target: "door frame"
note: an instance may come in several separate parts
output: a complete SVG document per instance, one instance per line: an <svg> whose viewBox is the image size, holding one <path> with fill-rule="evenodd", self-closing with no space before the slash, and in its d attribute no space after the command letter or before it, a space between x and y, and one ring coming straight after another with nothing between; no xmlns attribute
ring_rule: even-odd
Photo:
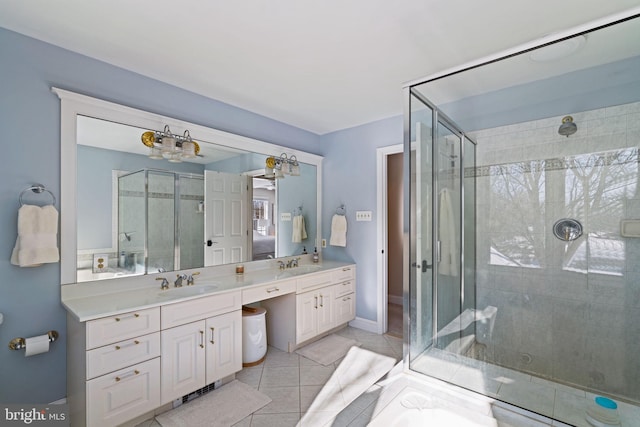
<svg viewBox="0 0 640 427"><path fill-rule="evenodd" d="M401 143L376 149L377 177L377 245L378 251L377 255L379 258L377 264L377 293L378 297L377 314L377 333L381 334L386 333L388 326L388 258L387 254L388 246L387 236L388 228L387 218L388 218L387 196L388 192L387 183L388 176L387 165L387 156L394 154L400 154L404 152L404 145Z"/></svg>

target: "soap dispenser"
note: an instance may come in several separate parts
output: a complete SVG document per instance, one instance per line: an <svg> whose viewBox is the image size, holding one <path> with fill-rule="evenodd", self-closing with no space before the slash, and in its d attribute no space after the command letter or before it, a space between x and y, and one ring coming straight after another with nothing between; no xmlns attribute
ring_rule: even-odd
<svg viewBox="0 0 640 427"><path fill-rule="evenodd" d="M318 263L319 261L319 255L317 251L317 247L315 247L314 250L312 257L313 261L313 263Z"/></svg>

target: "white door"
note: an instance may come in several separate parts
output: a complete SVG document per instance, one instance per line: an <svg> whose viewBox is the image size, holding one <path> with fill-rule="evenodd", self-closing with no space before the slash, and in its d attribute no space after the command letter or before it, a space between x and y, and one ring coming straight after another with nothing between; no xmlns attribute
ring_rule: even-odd
<svg viewBox="0 0 640 427"><path fill-rule="evenodd" d="M205 359L206 355L205 340L205 320L168 329L161 332L161 403L164 404L205 386Z"/></svg>
<svg viewBox="0 0 640 427"><path fill-rule="evenodd" d="M206 383L209 384L242 370L242 311L238 310L232 312L210 318L206 321L207 338L206 373Z"/></svg>
<svg viewBox="0 0 640 427"><path fill-rule="evenodd" d="M244 262L247 253L248 231L246 216L247 212L247 193L248 183L247 176L206 170L205 176L205 266Z"/></svg>

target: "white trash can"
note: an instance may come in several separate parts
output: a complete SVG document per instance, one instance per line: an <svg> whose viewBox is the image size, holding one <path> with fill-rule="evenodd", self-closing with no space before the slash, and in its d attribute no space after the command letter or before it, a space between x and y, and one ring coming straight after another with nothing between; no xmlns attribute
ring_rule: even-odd
<svg viewBox="0 0 640 427"><path fill-rule="evenodd" d="M266 356L267 348L266 321L266 309L261 307L243 307L242 312L242 322L243 346L242 350L243 356L243 367L249 367L258 365L263 362Z"/></svg>

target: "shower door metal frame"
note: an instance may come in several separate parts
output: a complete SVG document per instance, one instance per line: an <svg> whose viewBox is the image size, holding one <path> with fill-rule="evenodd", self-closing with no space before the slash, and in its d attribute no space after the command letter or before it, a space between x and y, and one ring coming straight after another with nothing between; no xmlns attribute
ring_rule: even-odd
<svg viewBox="0 0 640 427"><path fill-rule="evenodd" d="M464 225L465 211L464 199L465 195L464 164L465 152L465 139L476 145L478 144L464 132L460 128L457 124L412 86L404 88L405 105L404 124L404 146L407 153L411 151L411 96L415 97L432 111L431 136L432 140L431 151L432 162L437 162L436 149L438 126L441 122L458 137L460 142L460 156L458 170L460 177L460 219L458 224L460 229L459 248L460 260L459 309L460 313L464 305L465 277L464 273L465 265L465 229ZM431 237L434 259L430 268L432 276L432 342L427 348L433 347L438 337L438 267L437 262L439 249L437 243L437 232L439 225L439 219L436 213L439 212L438 185L439 181L436 167L432 167L432 225ZM411 305L407 303L404 315L405 331L404 336L406 350L404 360L407 367L410 359L409 353L411 346L410 339L411 317L408 309ZM410 271L415 269L412 265L409 248L405 260L405 269L407 269L405 291L408 296L407 300L410 300ZM410 156L405 156L405 181L410 184ZM409 197L405 197L405 221L409 225L410 205ZM410 242L412 246L411 237L413 230L409 229ZM410 190L405 192L410 196Z"/></svg>

